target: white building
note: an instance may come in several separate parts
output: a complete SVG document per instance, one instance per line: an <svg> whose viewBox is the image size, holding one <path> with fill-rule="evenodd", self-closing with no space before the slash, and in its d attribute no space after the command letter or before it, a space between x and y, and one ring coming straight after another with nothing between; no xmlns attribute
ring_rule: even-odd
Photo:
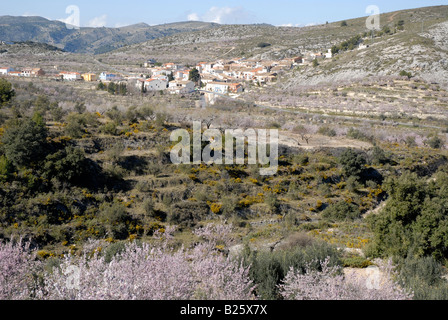
<svg viewBox="0 0 448 320"><path fill-rule="evenodd" d="M153 68L149 69L151 73L152 78L153 77L161 75L165 75L168 76L173 74L173 71L171 69L165 68L155 67L157 68Z"/></svg>
<svg viewBox="0 0 448 320"><path fill-rule="evenodd" d="M99 79L102 81L117 81L121 80L121 77L115 74L109 74L105 72L102 72L100 75Z"/></svg>
<svg viewBox="0 0 448 320"><path fill-rule="evenodd" d="M169 80L168 76L164 75L156 75L158 76L153 76L152 79L158 79L163 81L167 83L168 85Z"/></svg>
<svg viewBox="0 0 448 320"><path fill-rule="evenodd" d="M81 74L76 72L60 72L61 77L62 75L63 80L70 81L77 81L82 79Z"/></svg>
<svg viewBox="0 0 448 320"><path fill-rule="evenodd" d="M176 80L182 80L186 81L189 80L190 70L184 70L180 71L176 71L174 76Z"/></svg>
<svg viewBox="0 0 448 320"><path fill-rule="evenodd" d="M21 76L26 77L36 77L45 75L45 72L40 68L24 68L26 69L22 69Z"/></svg>
<svg viewBox="0 0 448 320"><path fill-rule="evenodd" d="M147 91L155 91L166 90L167 88L167 81L160 79L151 78L144 81L144 86Z"/></svg>
<svg viewBox="0 0 448 320"><path fill-rule="evenodd" d="M9 75L7 74L11 72L14 71L14 69L10 67L0 67L0 75Z"/></svg>
<svg viewBox="0 0 448 320"><path fill-rule="evenodd" d="M211 82L206 85L206 86L205 90L208 91L220 94L236 93L240 93L243 92L243 88L242 84L238 83L234 83L216 82Z"/></svg>
<svg viewBox="0 0 448 320"><path fill-rule="evenodd" d="M174 94L186 94L194 92L195 88L195 86L194 82L186 80L176 80L169 82L169 91Z"/></svg>
<svg viewBox="0 0 448 320"><path fill-rule="evenodd" d="M221 94L227 94L229 90L229 83L219 82L211 82L206 85L206 91L208 91Z"/></svg>
<svg viewBox="0 0 448 320"><path fill-rule="evenodd" d="M202 72L207 73L212 73L213 67L214 67L214 63L203 63L202 66L203 69Z"/></svg>

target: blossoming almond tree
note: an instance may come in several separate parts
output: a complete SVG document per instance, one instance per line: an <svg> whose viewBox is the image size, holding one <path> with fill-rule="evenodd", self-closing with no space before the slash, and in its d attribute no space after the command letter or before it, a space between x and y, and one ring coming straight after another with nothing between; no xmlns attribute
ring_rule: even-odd
<svg viewBox="0 0 448 320"><path fill-rule="evenodd" d="M363 277L357 276L353 273L344 276L341 267L330 267L328 258L320 263L322 271L316 271L307 266L305 274L291 268L284 281L280 286L281 294L285 300L408 300L412 299L413 294L402 289L392 278L392 266L390 261L385 265L380 267L381 273L377 273L378 278L375 285L369 287L369 279Z"/></svg>
<svg viewBox="0 0 448 320"><path fill-rule="evenodd" d="M33 282L32 270L36 267L34 266L32 253L29 252L29 245L24 244L22 241L17 242L0 243L0 300L20 300L29 298L32 290Z"/></svg>
<svg viewBox="0 0 448 320"><path fill-rule="evenodd" d="M220 227L207 227L197 233L205 237L207 241L199 244L190 250L181 249L176 251L169 248L168 241L171 236L162 237L157 233L157 237L163 241L160 245L155 246L147 244L138 245L134 243L127 244L124 251L116 256L108 263L97 253L90 257L86 254L80 258L70 255L66 256L59 268L45 274L45 286L40 292L39 298L54 300L64 299L85 300L192 300L196 299L207 300L248 300L254 298L253 291L254 287L248 275L249 269L242 266L224 255L216 249L216 243L213 239L220 239L219 235L212 233L228 229ZM173 231L167 229L168 234Z"/></svg>

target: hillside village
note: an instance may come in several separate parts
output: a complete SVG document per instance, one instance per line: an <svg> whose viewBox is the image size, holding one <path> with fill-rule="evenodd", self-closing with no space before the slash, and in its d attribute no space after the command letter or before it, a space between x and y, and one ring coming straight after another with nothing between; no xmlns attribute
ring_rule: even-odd
<svg viewBox="0 0 448 320"><path fill-rule="evenodd" d="M12 67L0 67L0 75L11 77L40 78L57 81L72 81L101 82L106 85L111 82L124 83L129 86L133 86L143 92L156 91L165 91L172 94L188 94L198 90L206 92L224 95L241 93L249 83L263 86L276 81L280 72L288 71L297 66L310 64L317 59L329 59L333 56L330 49L327 53L320 52L279 60L271 60L236 58L226 60L222 59L212 62L199 62L194 66L187 66L171 62L162 64L152 59L147 60L143 65L147 73L122 74L118 73L103 72L99 74L90 72L84 73L73 71L58 71L56 66L53 70L44 70L38 67L16 70ZM192 74L197 75L192 80Z"/></svg>

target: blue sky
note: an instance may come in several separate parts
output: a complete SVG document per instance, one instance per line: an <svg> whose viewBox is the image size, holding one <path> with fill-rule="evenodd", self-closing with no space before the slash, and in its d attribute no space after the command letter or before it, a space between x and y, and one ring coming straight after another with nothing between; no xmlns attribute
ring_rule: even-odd
<svg viewBox="0 0 448 320"><path fill-rule="evenodd" d="M79 21L81 26L89 26L98 27L102 26L117 27L143 22L153 25L180 21L195 20L223 23L267 23L275 25L288 25L301 26L342 20L352 18L367 16L366 9L369 5L377 5L382 13L398 10L437 5L448 5L448 0L346 0L342 1L328 0L243 0L170 0L166 1L142 0L112 0L104 1L82 0L19 0L15 1L4 1L0 8L0 15L38 15L49 19L73 22L75 17L72 13L67 15L66 8L71 5L79 7Z"/></svg>

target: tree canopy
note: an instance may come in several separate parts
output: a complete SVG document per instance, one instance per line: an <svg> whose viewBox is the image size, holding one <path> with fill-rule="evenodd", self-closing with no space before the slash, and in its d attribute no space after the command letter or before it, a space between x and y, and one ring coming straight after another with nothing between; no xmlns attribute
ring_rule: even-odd
<svg viewBox="0 0 448 320"><path fill-rule="evenodd" d="M13 88L11 83L4 79L0 79L0 105L3 105L7 103L15 96L15 92Z"/></svg>
<svg viewBox="0 0 448 320"><path fill-rule="evenodd" d="M14 165L19 167L28 165L40 159L43 154L45 143L46 145L47 132L47 128L38 115L36 115L32 118L18 119L11 120L7 125L7 128L2 138L4 152L8 160L12 162Z"/></svg>

